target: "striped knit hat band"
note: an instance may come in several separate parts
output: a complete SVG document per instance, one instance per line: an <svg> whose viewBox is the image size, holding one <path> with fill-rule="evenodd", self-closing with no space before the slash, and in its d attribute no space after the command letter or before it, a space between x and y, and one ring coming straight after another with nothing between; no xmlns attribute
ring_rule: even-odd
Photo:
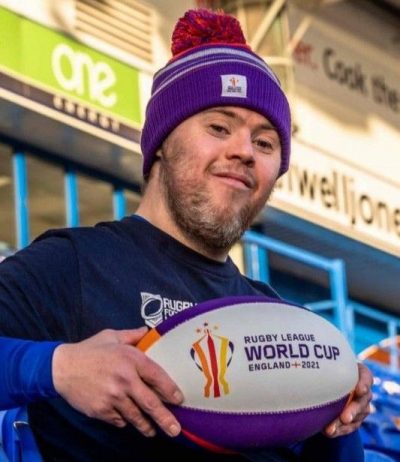
<svg viewBox="0 0 400 462"><path fill-rule="evenodd" d="M227 106L238 106L253 110L263 115L276 127L280 139L282 157L280 175L286 172L289 162L291 125L289 105L276 76L261 58L252 52L245 43L222 43L218 30L213 30L210 25L217 29L223 29L222 34L233 24L238 28L238 21L231 16L214 13L207 10L191 10L178 23L175 30L186 27L190 33L190 39L195 45L181 51L162 69L155 74L152 89L152 95L147 106L146 119L143 129L141 143L144 158L143 171L144 177L148 175L156 157L156 153L168 135L183 121L201 111L212 107ZM187 20L198 21L199 17L207 26L205 31L196 29L195 33L186 25ZM210 29L217 37L217 43L209 42ZM237 33L230 34L230 40L235 40ZM206 43L196 44L196 38L202 42Z"/></svg>

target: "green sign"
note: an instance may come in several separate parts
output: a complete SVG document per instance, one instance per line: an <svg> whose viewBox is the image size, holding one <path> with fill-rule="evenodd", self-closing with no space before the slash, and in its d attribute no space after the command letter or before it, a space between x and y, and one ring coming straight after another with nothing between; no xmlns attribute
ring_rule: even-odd
<svg viewBox="0 0 400 462"><path fill-rule="evenodd" d="M65 96L71 96L98 109L102 112L123 117L132 122L140 123L139 73L137 69L81 44L66 36L17 15L6 9L0 7L0 66L11 71L16 74L29 79L31 83L37 82L43 88L54 91Z"/></svg>

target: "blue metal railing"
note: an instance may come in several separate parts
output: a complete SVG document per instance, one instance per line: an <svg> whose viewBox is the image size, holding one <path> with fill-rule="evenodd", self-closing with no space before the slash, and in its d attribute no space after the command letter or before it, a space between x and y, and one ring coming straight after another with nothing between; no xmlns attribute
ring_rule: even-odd
<svg viewBox="0 0 400 462"><path fill-rule="evenodd" d="M307 265L327 272L329 276L329 286L331 298L327 300L322 300L305 305L314 311L332 311L334 322L347 338L351 346L355 349L356 338L358 326L355 321L356 315L361 315L373 322L375 321L383 325L386 332L386 337L393 338L400 332L400 318L393 315L387 314L349 299L347 293L347 281L344 261L337 259L329 259L302 249L254 232L249 230L243 237L246 271L249 276L264 282L269 282L270 276L268 257L268 252L272 252ZM390 359L390 367L394 370L398 370L400 353L396 343L392 342L389 349Z"/></svg>
<svg viewBox="0 0 400 462"><path fill-rule="evenodd" d="M65 199L66 215L66 225L69 227L75 227L79 226L80 221L79 212L79 196L77 176L75 172L71 169L67 167L64 174Z"/></svg>
<svg viewBox="0 0 400 462"><path fill-rule="evenodd" d="M19 250L24 247L30 242L29 219L28 194L26 160L25 155L21 152L14 152L13 157L14 194L15 202L15 210L16 228L17 240L16 245Z"/></svg>
<svg viewBox="0 0 400 462"><path fill-rule="evenodd" d="M28 201L29 197L28 182L27 155L20 150L14 150L13 157L13 166L15 209L16 243L16 247L20 249L28 245L31 239L29 222L29 206ZM68 227L77 227L80 223L80 217L79 196L78 177L79 171L61 163L59 167L64 169L64 188L65 210L65 225ZM120 219L126 215L126 204L125 189L117 183L112 183L113 193L111 198L113 205L113 217L109 218Z"/></svg>
<svg viewBox="0 0 400 462"><path fill-rule="evenodd" d="M269 274L269 270L265 269L268 260L264 258L268 250L310 266L315 267L328 272L331 286L331 300L323 305L318 305L318 310L333 308L335 323L345 334L352 344L352 332L353 324L346 314L347 298L347 287L345 273L344 264L341 260L333 259L329 259L257 233L250 231L244 234L243 240L245 248L246 267L250 276L265 282L269 282L264 276ZM310 308L314 309L311 303ZM259 251L260 247L264 251Z"/></svg>
<svg viewBox="0 0 400 462"><path fill-rule="evenodd" d="M114 218L117 220L122 219L126 214L126 200L125 196L124 191L122 188L118 187L114 187L113 192L113 208Z"/></svg>
<svg viewBox="0 0 400 462"><path fill-rule="evenodd" d="M384 326L385 325L386 337L394 340L400 331L400 319L396 316L387 314L354 301L349 301L348 308L352 312L352 316L354 319L356 314L361 315L368 319L376 321ZM399 370L400 366L400 350L395 341L391 341L387 349L389 354L390 362L390 368L393 372Z"/></svg>

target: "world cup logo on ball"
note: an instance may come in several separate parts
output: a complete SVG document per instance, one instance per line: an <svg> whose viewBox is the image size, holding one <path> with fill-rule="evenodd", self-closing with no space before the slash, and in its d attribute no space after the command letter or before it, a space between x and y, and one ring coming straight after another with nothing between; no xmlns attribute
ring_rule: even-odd
<svg viewBox="0 0 400 462"><path fill-rule="evenodd" d="M203 374L206 382L204 388L204 397L208 398L212 397L216 398L229 394L229 384L226 379L225 376L232 359L234 351L234 344L226 337L217 335L211 331L219 330L217 325L212 328L205 322L202 328L198 328L196 332L203 335L192 345L191 352L191 356L196 365Z"/></svg>

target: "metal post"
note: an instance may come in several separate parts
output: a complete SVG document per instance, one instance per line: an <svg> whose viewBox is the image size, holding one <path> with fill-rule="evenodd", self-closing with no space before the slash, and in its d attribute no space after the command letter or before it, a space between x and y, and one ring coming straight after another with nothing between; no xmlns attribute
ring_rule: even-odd
<svg viewBox="0 0 400 462"><path fill-rule="evenodd" d="M346 275L344 262L340 259L336 259L331 262L331 269L329 273L332 298L335 304L335 321L338 328L342 331L349 341L351 341L352 333L352 326L348 325L354 321L347 319L347 314L346 312L348 303Z"/></svg>
<svg viewBox="0 0 400 462"><path fill-rule="evenodd" d="M356 351L356 341L355 318L355 313L353 305L348 300L345 309L345 321L347 328L347 338L349 343L354 351Z"/></svg>
<svg viewBox="0 0 400 462"><path fill-rule="evenodd" d="M259 268L259 262L258 258L257 245L244 242L244 247L245 263L246 271L247 275L252 279L258 279L260 273Z"/></svg>
<svg viewBox="0 0 400 462"><path fill-rule="evenodd" d="M66 225L69 227L75 227L79 226L79 194L76 174L72 169L67 168L64 175L65 193L66 215Z"/></svg>
<svg viewBox="0 0 400 462"><path fill-rule="evenodd" d="M15 207L16 226L17 234L17 240L16 244L18 249L22 248L28 245L30 240L29 219L28 194L27 178L26 159L25 154L20 152L13 152L13 167L14 185Z"/></svg>
<svg viewBox="0 0 400 462"><path fill-rule="evenodd" d="M392 372L397 372L399 367L399 347L397 343L397 323L394 321L388 321L388 330L390 342L390 368Z"/></svg>
<svg viewBox="0 0 400 462"><path fill-rule="evenodd" d="M268 255L267 249L263 247L259 246L258 249L258 254L260 273L260 281L270 284L270 281L269 260Z"/></svg>
<svg viewBox="0 0 400 462"><path fill-rule="evenodd" d="M123 189L118 187L114 187L113 194L113 207L114 217L117 221L118 220L122 219L126 214L126 203L124 191Z"/></svg>
<svg viewBox="0 0 400 462"><path fill-rule="evenodd" d="M286 0L274 0L268 9L268 10L262 19L255 32L251 40L250 45L252 49L256 51L260 44L262 40L266 35L270 27L279 14L283 7L285 6Z"/></svg>

